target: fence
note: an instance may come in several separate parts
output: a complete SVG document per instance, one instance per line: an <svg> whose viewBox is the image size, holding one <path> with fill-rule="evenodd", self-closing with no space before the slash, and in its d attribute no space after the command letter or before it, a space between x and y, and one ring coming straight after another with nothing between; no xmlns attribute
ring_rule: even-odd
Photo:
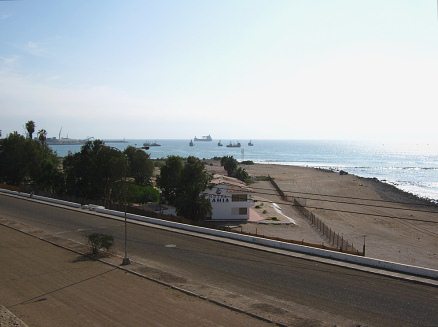
<svg viewBox="0 0 438 327"><path fill-rule="evenodd" d="M318 217L311 211L307 209L305 203L303 203L299 200L291 196L286 196L284 192L280 189L277 183L271 178L270 179L271 183L280 196L284 201L291 202L304 217L309 221L313 228L317 230L328 242L332 246L340 251L357 254L358 255L365 255L365 247L362 252L355 248L353 242L350 242L341 235L329 227Z"/></svg>
<svg viewBox="0 0 438 327"><path fill-rule="evenodd" d="M231 232L239 234L258 237L267 239L286 243L302 245L311 247L333 251L346 253L356 255L362 255L355 249L350 247L348 248L344 246L344 248L338 247L335 245L331 246L330 244L326 244L322 243L322 244L308 242L296 240L286 239L278 237L264 235L259 233L253 233L241 230L236 230L236 228L224 226L216 226L215 229Z"/></svg>

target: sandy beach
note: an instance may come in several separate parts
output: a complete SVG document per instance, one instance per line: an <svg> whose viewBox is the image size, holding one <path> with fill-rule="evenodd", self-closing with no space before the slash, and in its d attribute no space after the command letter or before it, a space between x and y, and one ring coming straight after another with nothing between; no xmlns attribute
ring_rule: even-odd
<svg viewBox="0 0 438 327"><path fill-rule="evenodd" d="M438 207L428 202L375 179L363 178L349 174L343 175L331 171L305 167L266 164L242 165L251 176L271 176L291 201L294 197L333 230L341 235L358 249L362 250L365 238L366 256L413 265L438 269ZM268 235L295 240L327 244L328 240L315 229L297 208L280 198L269 181L258 181L252 184L255 198L276 203L281 209L283 214L295 220L296 224L281 224L274 222L266 225L266 221L250 222L241 226L242 230ZM216 160L208 168L211 172L225 173ZM263 207L270 208L266 218L275 213L270 202L264 202ZM276 217L284 223L288 220L277 213ZM406 218L399 219L393 217Z"/></svg>

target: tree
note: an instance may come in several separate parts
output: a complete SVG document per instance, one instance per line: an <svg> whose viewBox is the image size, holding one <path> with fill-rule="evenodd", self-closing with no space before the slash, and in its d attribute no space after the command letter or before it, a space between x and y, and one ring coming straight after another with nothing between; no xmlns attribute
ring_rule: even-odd
<svg viewBox="0 0 438 327"><path fill-rule="evenodd" d="M152 160L150 160L150 156L141 149L137 149L134 147L130 146L125 149L124 153L128 159L128 175L134 178L136 183L140 185L146 185L150 184L150 180L153 174L154 166Z"/></svg>
<svg viewBox="0 0 438 327"><path fill-rule="evenodd" d="M31 143L15 131L7 136L2 142L2 148L0 154L0 179L4 182L14 185L20 185L25 179L29 178L30 169L31 165L32 151Z"/></svg>
<svg viewBox="0 0 438 327"><path fill-rule="evenodd" d="M128 161L125 155L117 149L106 146L101 140L89 141L82 146L81 151L75 154L70 154L64 158L63 164L66 182L67 191L68 193L88 199L103 199L106 204L111 203L115 198L113 195L114 188L117 187L117 183L126 179L128 165Z"/></svg>
<svg viewBox="0 0 438 327"><path fill-rule="evenodd" d="M2 148L0 152L0 180L13 185L20 185L24 183L32 184L37 188L53 192L61 186L62 182L61 173L58 168L59 166L59 161L55 153L46 145L34 140L28 139L15 132L8 135L2 142Z"/></svg>
<svg viewBox="0 0 438 327"><path fill-rule="evenodd" d="M182 171L180 181L176 193L176 198L175 202L177 214L195 220L200 220L211 215L211 204L201 193L206 189L211 179L211 177L206 170L202 161L195 157L191 156L187 158L187 161Z"/></svg>
<svg viewBox="0 0 438 327"><path fill-rule="evenodd" d="M41 143L35 140L29 140L32 144L32 149L33 149L29 171L29 175L36 189L40 189L52 193L57 193L62 192L64 183L62 173L60 169L60 162L57 156L50 147L43 143Z"/></svg>
<svg viewBox="0 0 438 327"><path fill-rule="evenodd" d="M35 125L34 121L31 120L29 121L25 124L26 131L27 130L28 136L31 140L33 136L33 134L35 131Z"/></svg>
<svg viewBox="0 0 438 327"><path fill-rule="evenodd" d="M169 156L160 170L160 174L157 178L157 184L160 188L162 190L162 194L168 203L174 204L177 196L177 191L179 184L181 180L181 176L184 166L184 162L182 158L178 156Z"/></svg>
<svg viewBox="0 0 438 327"><path fill-rule="evenodd" d="M238 164L237 160L232 156L225 156L221 158L221 166L223 166L226 171L228 176L233 176L234 173L237 168Z"/></svg>
<svg viewBox="0 0 438 327"><path fill-rule="evenodd" d="M233 177L234 177L246 183L249 182L249 175L245 169L240 167L238 167L235 171Z"/></svg>
<svg viewBox="0 0 438 327"><path fill-rule="evenodd" d="M227 172L228 177L229 176L234 177L244 182L248 182L249 180L249 176L248 174L244 168L238 167L238 163L236 159L235 160L233 156L225 156L221 158L221 164Z"/></svg>
<svg viewBox="0 0 438 327"><path fill-rule="evenodd" d="M38 134L38 138L41 143L45 143L46 141L47 135L47 131L44 129L40 129L42 130L38 131L37 136Z"/></svg>

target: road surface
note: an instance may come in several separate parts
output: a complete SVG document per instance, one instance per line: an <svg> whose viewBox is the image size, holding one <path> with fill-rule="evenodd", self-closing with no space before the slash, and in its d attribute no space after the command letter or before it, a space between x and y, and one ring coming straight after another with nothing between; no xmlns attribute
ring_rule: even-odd
<svg viewBox="0 0 438 327"><path fill-rule="evenodd" d="M245 299L257 299L260 303L252 308L280 318L292 314L297 319L303 319L303 324L316 325L320 323L345 322L356 322L367 325L388 326L418 325L427 326L438 326L438 288L311 261L271 253L138 225L129 225L129 240L128 245L130 256L144 260L150 267L166 271L181 285L194 281L213 288L223 290L225 294L235 294ZM85 235L95 230L115 236L116 246L121 252L123 244L123 223L87 214L0 195L0 216L40 228L63 237L83 242Z"/></svg>

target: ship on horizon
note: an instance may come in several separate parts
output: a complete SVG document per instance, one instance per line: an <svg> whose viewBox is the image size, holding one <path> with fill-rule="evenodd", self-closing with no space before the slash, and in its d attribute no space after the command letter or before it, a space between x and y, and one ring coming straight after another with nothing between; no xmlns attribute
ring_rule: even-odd
<svg viewBox="0 0 438 327"><path fill-rule="evenodd" d="M209 142L207 141L212 141L212 138L210 134L206 136L202 136L201 138L197 138L195 135L194 141L204 141L205 143L205 141Z"/></svg>
<svg viewBox="0 0 438 327"><path fill-rule="evenodd" d="M230 142L227 146L226 144L226 147L231 148L239 148L241 147L241 143L240 142L234 143L233 144L230 140Z"/></svg>

